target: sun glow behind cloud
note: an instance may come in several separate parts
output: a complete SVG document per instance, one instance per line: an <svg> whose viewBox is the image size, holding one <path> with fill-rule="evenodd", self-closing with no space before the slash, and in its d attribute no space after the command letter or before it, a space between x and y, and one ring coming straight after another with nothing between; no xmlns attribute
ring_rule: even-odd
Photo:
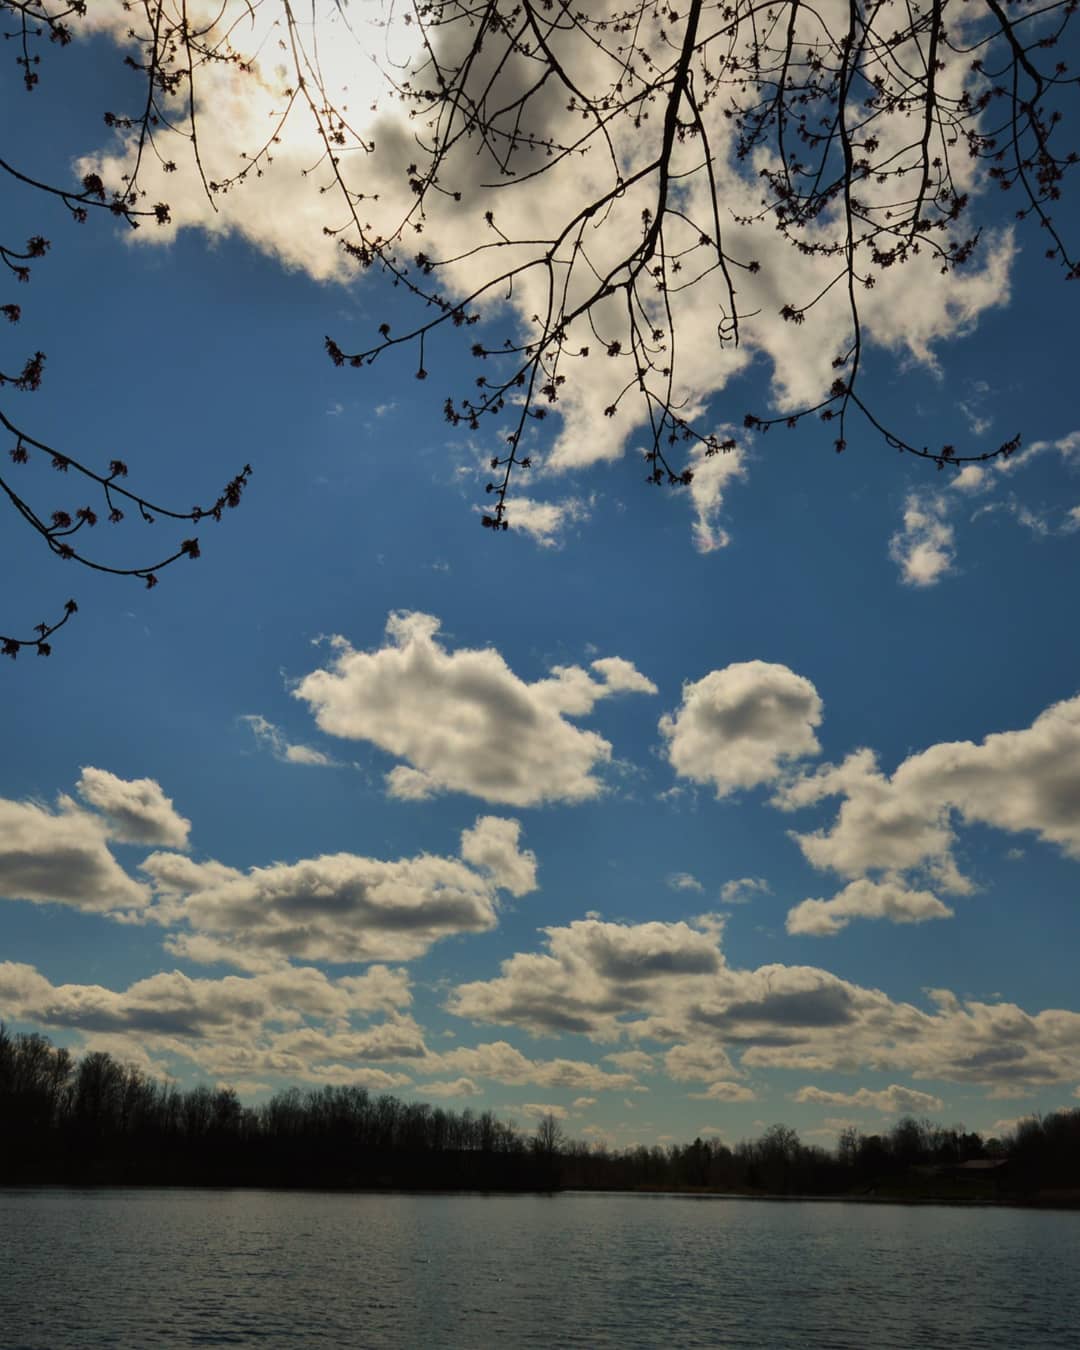
<svg viewBox="0 0 1080 1350"><path fill-rule="evenodd" d="M236 234L273 258L318 280L351 283L359 271L341 244L355 241L350 211L375 235L392 239L407 220L400 265L411 267L416 197L408 167L431 128L391 87L422 87L430 78L414 25L321 1L290 30L277 6L229 0L222 9L204 4L195 11L245 59L200 70L204 106L217 110L198 130L202 173L187 155L168 173L148 160L140 169L148 196L169 202L173 224L136 233L133 247L165 244L180 230L197 229L216 239ZM747 316L742 346L718 340L715 278L668 290L665 298L679 342L674 403L683 418L728 436L726 423L710 426L710 403L759 356L770 367L773 408L788 413L816 403L833 378L832 360L849 323L842 288L830 287L832 263L825 250L793 250L778 232L743 225L759 208L761 154L750 170L729 153L730 130L717 103L706 108L716 146L715 187L729 214L725 246L732 256L755 264L738 278L739 308ZM529 270L489 294L483 292L507 264L502 251L486 252L485 212L492 212L507 240L558 237L562 222L607 187L608 164L600 146L553 164L540 192L498 173L471 143L461 145L440 168L440 191L424 199L423 256L440 260L438 289L508 329L518 341L535 329L534 315L544 310L543 273ZM940 343L971 332L981 316L1008 302L1014 243L1007 228L988 231L977 261L943 275L930 256L881 273L862 299L862 331L870 344L936 371ZM552 411L556 434L536 451L535 487L546 478L614 461L636 451L646 426L646 407L619 401L627 377L621 361L590 360L586 377L568 381ZM730 488L748 477L749 461L742 447L708 459L700 447L691 451L692 544L704 554L725 548L732 536L720 519ZM652 190L648 182L616 196L589 243L598 253L581 279L566 256L570 307L611 258L633 249ZM898 535L893 550L912 585L931 585L951 562L947 524L932 522L934 507L909 505L908 535ZM588 509L581 497L544 500L526 490L511 520L543 546L554 545L565 526L584 519ZM321 154L319 116L295 93L294 47L310 88L320 87L343 114L343 145ZM596 346L598 328L630 350L616 302L600 301L592 320L576 319L566 334L569 349ZM646 161L659 128L619 118L608 127L616 153L630 167ZM78 167L114 183L132 168L135 148L122 144L89 151ZM531 131L539 143L575 141L575 114L556 100L541 104L543 121ZM117 0L106 0L94 13L93 27L122 41L139 18ZM581 48L563 53L585 87L603 82L605 57ZM710 217L706 179L688 178L686 209L694 217ZM784 306L819 294L804 329L782 318ZM808 241L824 245L835 228L834 211L826 211ZM460 38L452 24L433 35L449 51ZM953 166L961 188L971 187L972 167L962 160ZM960 85L966 72L953 60L940 81ZM336 174L355 196L352 208L337 197ZM525 78L510 60L502 79ZM259 158L273 127L272 154ZM231 184L227 191L207 191L206 183Z"/></svg>

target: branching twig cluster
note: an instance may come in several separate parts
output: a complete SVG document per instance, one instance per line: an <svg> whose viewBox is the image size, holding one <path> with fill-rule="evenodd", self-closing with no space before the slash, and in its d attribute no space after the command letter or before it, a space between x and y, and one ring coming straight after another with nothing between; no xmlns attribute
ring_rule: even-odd
<svg viewBox="0 0 1080 1350"><path fill-rule="evenodd" d="M749 231L773 227L801 256L818 261L816 288L781 305L777 318L798 326L835 291L845 297L846 323L827 337L836 344L833 382L820 401L775 418L746 414L743 426L760 431L814 417L833 423L835 450L847 448L854 411L892 448L946 466L1010 455L1020 443L1013 436L991 451L963 453L955 445L925 446L882 424L859 390L865 342L861 303L882 272L923 256L947 273L973 259L981 238L971 204L987 181L1019 195L1017 219L1035 218L1048 235L1047 255L1071 281L1080 275L1077 256L1054 222L1053 209L1077 153L1058 146L1066 102L1080 86L1059 53L1077 1L849 0L814 8L799 0L689 0L683 8L660 0L638 0L624 8L573 5L569 0L432 0L412 12L423 55L398 88L416 124L417 162L407 169L415 201L392 237L370 238L355 219L358 257L379 262L428 301L435 313L401 335L384 326L369 347L350 354L328 338L328 353L338 365L366 366L397 345L423 351L437 328L475 323L485 299L524 290L543 297L522 341L471 349L500 372L477 378L477 393L446 399L446 420L475 430L485 418L512 416L503 454L492 457L494 505L484 524L505 527L510 475L530 462L522 440L529 419L542 419L565 395L568 380L588 381L582 362L591 356L619 360L628 372L605 412L612 417L634 395L647 426L649 479L687 484L692 471L672 458L677 444L698 441L708 456L733 445L700 432L678 409L676 294L689 287L715 293L718 346L736 346L757 314L741 310L736 277L759 272L760 263L742 251ZM469 164L479 160L487 172L486 197L543 192L539 179L569 160L587 161L589 190L560 217L558 232L534 239L505 229L503 212L485 211L486 236L466 257L488 256L490 265L463 296L448 298L433 282L464 259L422 251L406 262L405 241L469 180ZM613 249L595 241L620 205L630 199L641 203L639 236ZM739 213L725 204L720 174L731 166L762 187L758 208Z"/></svg>
<svg viewBox="0 0 1080 1350"><path fill-rule="evenodd" d="M1 159L0 169L57 197L78 221L98 207L137 226L145 216L166 222L170 207L146 198L139 179L148 163L170 173L185 146L211 203L263 175L298 124L314 146L304 172L328 199L324 234L361 268L378 270L425 308L403 332L384 324L355 352L328 336L326 350L337 365L364 369L400 347L415 353L420 380L440 330L474 327L511 299L519 322L512 337L470 344L483 370L470 387L443 396L445 417L453 427L498 429L484 526L505 530L513 474L532 462L530 429L586 390L605 389L603 413L643 427L649 481L689 484L695 460L734 448L734 442L703 430L688 359L702 360L700 334L687 336L685 305L712 306L717 354L755 345L761 329L821 320L812 342L833 364L819 397L778 416L745 415L743 426L759 431L812 418L828 422L836 451L848 447L855 415L888 446L945 467L1012 454L1017 436L984 453L921 444L882 421L864 394L868 296L883 275L919 259L947 274L976 258L983 235L975 209L993 185L1017 198L1016 219L1034 221L1045 232L1047 257L1070 279L1080 278L1080 260L1054 215L1076 152L1061 144L1064 116L1080 85L1061 54L1079 0L683 0L418 0L382 10L411 35L412 55L400 68L384 62L388 85L412 132L412 157L387 167L378 157L369 124L358 126L324 71L316 12L281 0L131 0L127 60L146 92L136 113L105 115L126 145L128 175L112 187L90 174L79 191L43 184ZM260 50L269 44L285 72L265 134L228 173L209 173L199 137L206 75L223 67L268 87ZM86 7L80 0L0 0L27 89L37 83L41 42L66 46ZM87 521L60 526L23 514L57 552ZM0 257L19 277L45 246L41 239ZM42 358L34 356L7 382L26 390L41 380ZM797 269L762 263L780 241L806 263ZM84 471L109 498L120 492L115 476ZM42 448L4 419L21 448ZM336 0L337 39L351 18Z"/></svg>
<svg viewBox="0 0 1080 1350"><path fill-rule="evenodd" d="M101 517L116 525L133 509L147 525L162 518L181 523L220 519L225 509L237 506L251 473L250 464L232 478L212 505L181 511L158 504L121 483L129 475L126 463L113 458L106 474L99 473L78 457L37 439L0 406L0 425L13 439L7 455L12 468L0 471L0 490L21 520L42 539L55 556L101 573L140 578L150 589L158 583L158 573L179 559L200 557L199 539L191 536L157 561L127 566L110 565L84 551L83 540ZM146 219L165 225L170 219L166 203L148 204L138 181L144 154L154 153L168 170L171 162L161 159L159 140L178 129L165 105L193 75L195 60L229 59L203 40L216 26L204 29L168 22L162 6L144 5L151 22L152 41L144 45L142 60L128 54L125 62L145 79L146 97L140 112L133 117L105 112L106 125L135 137L134 169L123 182L110 190L94 172L86 175L78 189L42 181L0 156L0 171L9 178L60 203L75 223L84 224L92 211L103 210L135 229ZM71 24L87 16L86 0L52 3L48 0L0 0L0 24L13 21L14 27L0 27L0 36L16 42L17 61L26 91L32 94L39 85L42 41L66 47L74 40ZM68 480L76 478L97 492L99 503L42 511L19 484L17 470L35 460L48 463ZM0 631L0 653L14 659L24 647L49 656L52 636L79 610L75 600L68 599L58 620L39 622L28 637ZM45 257L51 243L39 234L20 248L0 243L0 261L17 283L29 283L32 263ZM0 388L30 393L41 388L46 358L40 350L27 357L16 374L0 370ZM0 306L0 312L12 325L21 321L22 306L10 301ZM199 154L194 118L187 134L197 162Z"/></svg>

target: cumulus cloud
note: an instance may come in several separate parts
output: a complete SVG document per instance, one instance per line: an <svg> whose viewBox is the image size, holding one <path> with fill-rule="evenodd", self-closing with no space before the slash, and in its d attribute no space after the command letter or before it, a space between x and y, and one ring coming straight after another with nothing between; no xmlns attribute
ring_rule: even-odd
<svg viewBox="0 0 1080 1350"><path fill-rule="evenodd" d="M269 750L278 761L285 763L324 767L333 765L334 761L323 752L303 744L290 742L280 729L259 714L246 714L238 719L250 728L259 746Z"/></svg>
<svg viewBox="0 0 1080 1350"><path fill-rule="evenodd" d="M118 991L97 985L53 984L28 964L0 963L0 1016L109 1040L119 1054L127 1044L162 1061L181 1056L218 1081L303 1081L400 1085L415 1077L468 1091L467 1082L489 1081L586 1095L637 1090L636 1074L660 1058L673 1081L698 1084L705 1099L734 1102L753 1099L746 1072L772 1068L811 1073L902 1072L914 1078L981 1086L994 1097L1016 1097L1052 1085L1073 1086L1080 1077L1080 1014L1056 1008L1030 1013L1010 1003L963 1000L948 990L930 990L928 1007L915 1007L812 966L733 967L723 958L718 931L681 924L620 925L588 921L548 931L543 953L515 953L495 980L459 986L450 999L454 1012L550 1034L578 1031L599 1045L630 1042L604 1063L568 1058L535 1059L503 1040L434 1051L410 1012L410 988L404 972L383 966L335 980L316 968L287 966L222 979L196 979L177 971L163 972ZM895 1086L879 1099L861 1090L812 1100L901 1111L933 1110L928 1095L900 1097Z"/></svg>
<svg viewBox="0 0 1080 1350"><path fill-rule="evenodd" d="M948 503L943 495L909 493L905 501L901 528L890 539L889 556L898 566L904 583L920 589L935 585L955 563L955 538L953 526L948 519Z"/></svg>
<svg viewBox="0 0 1080 1350"><path fill-rule="evenodd" d="M188 929L170 936L169 950L203 962L227 960L254 968L287 958L331 962L413 959L425 953L435 942L456 934L486 931L498 922L498 888L519 896L535 888L536 860L532 853L519 851L520 824L483 816L462 835L462 859L423 854L413 858L388 861L344 853L238 871L213 862L197 864L168 853L152 853L141 866L161 893L162 921Z"/></svg>
<svg viewBox="0 0 1080 1350"><path fill-rule="evenodd" d="M496 925L494 896L486 882L457 860L424 856L391 862L338 853L293 863L251 868L241 879L190 894L183 903L182 918L201 934L227 937L245 945L305 960L346 962L379 959L407 960L422 955L434 943L455 933L484 931Z"/></svg>
<svg viewBox="0 0 1080 1350"><path fill-rule="evenodd" d="M838 796L843 798L834 824L818 831L792 835L810 864L858 880L875 871L884 874L879 884L848 887L831 901L812 901L794 911L799 931L831 931L858 913L910 922L945 915L945 908L928 892L912 892L897 880L902 871L925 869L939 889L956 894L970 893L974 885L960 873L953 856L954 818L1014 833L1031 833L1075 859L1080 857L1080 695L1050 706L1027 728L987 735L982 742L941 742L904 760L890 777L882 772L872 751L860 748L837 766L830 765L781 786L774 800L781 808L792 810Z"/></svg>
<svg viewBox="0 0 1080 1350"><path fill-rule="evenodd" d="M321 1084L354 1086L377 1092L388 1092L412 1085L412 1079L406 1074L370 1068L339 1066L327 1066L319 1080Z"/></svg>
<svg viewBox="0 0 1080 1350"><path fill-rule="evenodd" d="M217 980L193 979L178 971L162 972L117 991L102 986L70 984L54 986L31 966L0 962L0 1003L10 1015L34 1020L49 1026L97 1032L129 1032L149 1037L199 1040L212 1037L248 1036L269 1023L299 1022L303 1016L338 1019L371 1009L366 989L332 981L314 968L291 968L253 977L227 976Z"/></svg>
<svg viewBox="0 0 1080 1350"><path fill-rule="evenodd" d="M229 975L219 979L194 979L178 971L162 972L118 990L98 985L53 984L31 966L0 962L0 1015L78 1034L86 1048L107 1048L118 1057L137 1061L152 1055L156 1072L177 1058L186 1060L206 1076L231 1083L280 1080L359 1085L383 1091L410 1084L413 1078L396 1066L423 1063L426 1053L422 1030L405 1010L411 998L405 973L376 966L363 975L334 980L313 967L283 967L249 976Z"/></svg>
<svg viewBox="0 0 1080 1350"><path fill-rule="evenodd" d="M412 1084L411 1071L431 1079L420 1089L434 1096L477 1096L476 1080L487 1078L505 1085L568 1089L579 1093L635 1088L632 1073L610 1071L594 1063L566 1058L532 1059L503 1040L439 1052L428 1049L422 1028L407 1011L412 997L406 972L375 965L361 975L333 979L313 967L285 966L249 975L197 980L177 971L163 972L118 991L97 985L53 984L32 966L0 961L0 1016L79 1033L86 1044L105 1044L120 1057L134 1059L152 1052L157 1063L179 1055L216 1079L230 1082L271 1079L366 1086L379 1091Z"/></svg>
<svg viewBox="0 0 1080 1350"><path fill-rule="evenodd" d="M794 1100L801 1103L825 1104L860 1109L871 1109L887 1115L922 1115L943 1110L945 1105L940 1097L901 1085L892 1084L887 1088L878 1091L862 1088L850 1093L828 1091L812 1086L805 1086L794 1093Z"/></svg>
<svg viewBox="0 0 1080 1350"><path fill-rule="evenodd" d="M909 889L897 880L877 882L865 878L852 882L830 900L806 899L788 911L786 923L787 932L794 935L832 935L844 928L855 918L884 918L896 923L920 923L932 919L952 917L953 911L930 892Z"/></svg>
<svg viewBox="0 0 1080 1350"><path fill-rule="evenodd" d="M473 827L462 833L461 856L463 860L487 871L496 885L519 897L536 889L537 860L533 851L519 849L521 826L517 820L486 816L478 818Z"/></svg>
<svg viewBox="0 0 1080 1350"><path fill-rule="evenodd" d="M444 1052L429 1052L424 1065L432 1071L459 1072L472 1077L489 1078L508 1086L533 1086L565 1088L574 1091L625 1090L636 1085L630 1073L613 1073L592 1062L562 1058L547 1060L531 1059L504 1040L469 1047L463 1046Z"/></svg>
<svg viewBox="0 0 1080 1350"><path fill-rule="evenodd" d="M570 497L557 501L552 500L542 501L515 493L509 500L507 518L510 528L527 534L542 548L556 548L560 546L568 529L573 525L587 521L591 515L592 503L581 498Z"/></svg>
<svg viewBox="0 0 1080 1350"><path fill-rule="evenodd" d="M875 754L865 747L849 755L839 766L825 765L815 773L781 786L773 800L781 809L795 810L837 795L844 798L835 824L828 830L793 835L804 855L813 866L854 878L873 870L898 872L930 862L940 871L955 870L949 853L954 839L943 804L919 794L898 791L893 781L880 771ZM955 877L951 878L950 889L965 889Z"/></svg>
<svg viewBox="0 0 1080 1350"><path fill-rule="evenodd" d="M693 875L687 872L676 872L669 875L667 879L667 884L671 889L687 891L702 892L704 888L701 882Z"/></svg>
<svg viewBox="0 0 1080 1350"><path fill-rule="evenodd" d="M338 978L336 985L348 998L350 1011L370 1014L378 1011L391 1012L410 1005L412 1001L410 977L405 969L394 969L381 965L372 965L361 975Z"/></svg>
<svg viewBox="0 0 1080 1350"><path fill-rule="evenodd" d="M61 796L55 811L35 803L0 799L0 897L39 903L55 903L91 912L114 914L146 908L151 894L120 867L106 845L114 827L97 815L81 809L69 798Z"/></svg>
<svg viewBox="0 0 1080 1350"><path fill-rule="evenodd" d="M425 1097L450 1098L470 1097L480 1095L482 1089L471 1079L464 1076L454 1080L436 1081L418 1084L417 1091Z"/></svg>
<svg viewBox="0 0 1080 1350"><path fill-rule="evenodd" d="M654 684L621 658L601 658L587 671L578 666L555 667L546 678L530 683L518 677L494 648L447 650L438 640L439 620L421 613L394 612L387 621L388 644L373 652L358 651L338 637L330 664L300 680L293 694L309 705L321 729L334 736L367 741L403 761L387 777L391 795L415 801L446 791L465 792L487 801L526 807L552 801L581 802L603 791L595 770L611 760L611 744L596 733L574 726L567 718L588 715L597 701L620 692L656 693Z"/></svg>
<svg viewBox="0 0 1080 1350"><path fill-rule="evenodd" d="M350 1061L409 1062L425 1059L426 1049L422 1028L410 1016L398 1016L360 1029L305 1026L282 1032L274 1040L275 1050L313 1061L327 1061L335 1057Z"/></svg>
<svg viewBox="0 0 1080 1350"><path fill-rule="evenodd" d="M216 237L238 233L262 251L321 280L351 280L356 268L324 227L334 214L331 178L312 168L316 130L303 99L279 126L294 80L274 67L279 51L269 11L237 3L188 5L190 23L210 23L212 40L226 30L246 61L209 63L200 70L202 107L228 109L228 116L204 119L198 136L202 163L209 180L233 180L269 125L276 128L273 160L211 203L190 158L177 153L177 171L166 174L152 158L140 179L150 201L169 201L175 224L136 235L160 244L193 225ZM754 261L758 270L739 274L739 310L748 316L738 347L717 339L717 306L722 296L707 277L664 293L679 336L672 398L685 416L694 416L759 354L772 366L772 402L783 411L814 403L832 381L837 342L850 325L841 288L829 286L836 264L828 254L843 226L838 208L826 210L806 232L807 249L797 253L775 232L739 223L759 210L759 162L743 163L735 154L730 125L718 107L703 109L713 147L712 175L683 176L680 203L690 219L709 220L715 193L728 212L724 243L734 258ZM554 239L567 219L612 187L610 161L602 152L554 160L541 189L497 175L484 151L466 137L439 168L442 191L425 202L425 241L431 257L460 260L439 267L440 292L462 298L501 274L506 254L484 249L484 211L492 208L507 238ZM362 115L379 86L361 24L347 25L338 6L324 5L312 17L320 29L319 62L332 98L345 101L368 151L342 154L336 169L360 200L372 231L391 238L416 203L403 167L416 153L406 109L385 97L377 115ZM970 331L983 312L1008 300L1012 241L1008 233L990 237L979 260L941 277L929 254L878 274L876 287L860 301L864 340L932 367L936 342ZM636 443L647 418L644 404L623 400L616 417L605 416L634 368L596 354L561 391L549 425L556 429L542 472L561 472L619 458ZM627 188L609 202L602 229L590 232L586 263L564 277L570 307L640 241L641 208L654 205L656 185L649 177L635 185L630 169L655 156L663 121L626 117L605 123ZM714 520L724 476L735 472L721 460L701 465L693 498L695 543L706 550L725 542ZM485 308L502 305L520 338L533 330L532 316L545 308L543 269L519 275L507 300L504 286ZM554 29L551 42L569 41L568 66L585 87L606 88L622 74L613 55ZM563 98L534 101L533 143L573 143L579 124ZM137 147L131 137L77 164L77 172L98 171L111 183L131 168ZM97 0L86 23L120 37L147 21L116 0ZM533 80L533 61L511 56L499 72L496 98L513 108L521 79ZM676 41L684 18L646 14L640 40L646 48ZM611 302L601 302L593 322L632 351L624 314ZM406 82L418 46L391 24L396 76ZM959 57L940 73L941 87L959 95L968 67ZM436 49L445 60L460 38L456 23L431 30ZM566 329L568 350L596 342L584 317ZM816 297L804 326L786 323L780 310ZM959 191L971 191L978 164L954 165ZM678 173L690 168L696 149L676 147ZM650 392L661 395L667 376L647 376ZM572 260L570 240L559 262Z"/></svg>
<svg viewBox="0 0 1080 1350"><path fill-rule="evenodd" d="M525 1115L533 1119L539 1120L549 1116L559 1120L565 1120L569 1114L568 1108L557 1104L541 1103L524 1103L520 1108Z"/></svg>
<svg viewBox="0 0 1080 1350"><path fill-rule="evenodd" d="M654 1060L652 1055L639 1050L622 1051L604 1055L605 1061L613 1064L618 1068L631 1073L641 1073L651 1071L654 1067Z"/></svg>
<svg viewBox="0 0 1080 1350"><path fill-rule="evenodd" d="M756 1093L749 1087L741 1083L730 1081L718 1081L713 1083L703 1092L689 1094L691 1098L701 1100L711 1100L729 1103L742 1103L756 1100Z"/></svg>
<svg viewBox="0 0 1080 1350"><path fill-rule="evenodd" d="M676 980L716 970L722 962L713 936L682 923L623 925L583 919L563 928L546 928L549 954L516 954L502 963L499 978L459 985L447 1004L452 1012L475 1021L518 1024L540 1034L574 1031L614 1038L618 1034L615 1015L642 998L644 989L663 989Z"/></svg>
<svg viewBox="0 0 1080 1350"><path fill-rule="evenodd" d="M903 1071L915 1077L986 1086L992 1095L1021 1094L1052 1083L1072 1083L1080 1074L1080 1014L1058 1009L1031 1014L1011 1004L962 1000L947 991L930 991L930 1011L844 979L818 967L771 964L752 969L730 967L720 949L720 932L681 924L612 924L583 921L546 930L545 951L512 955L493 979L460 984L448 1000L451 1011L478 1021L518 1026L537 1034L582 1033L598 1044L621 1040L664 1047L664 1068L675 1081L736 1084L751 1069L785 1069L809 1072Z"/></svg>
<svg viewBox="0 0 1080 1350"><path fill-rule="evenodd" d="M664 1063L667 1073L673 1080L682 1082L695 1081L706 1082L724 1077L729 1079L735 1077L738 1071L725 1049L713 1039L700 1039L692 1043L684 1042L673 1046L664 1053Z"/></svg>
<svg viewBox="0 0 1080 1350"><path fill-rule="evenodd" d="M86 803L103 813L108 820L110 837L118 842L149 845L162 845L183 850L187 845L191 822L178 814L158 783L151 779L124 780L109 772L95 767L84 767L75 789Z"/></svg>
<svg viewBox="0 0 1080 1350"><path fill-rule="evenodd" d="M698 783L714 785L718 798L777 779L787 764L820 750L814 730L821 722L822 703L812 683L783 665L750 660L713 671L699 681L684 683L681 707L660 719L659 730L667 742L668 758L677 775Z"/></svg>

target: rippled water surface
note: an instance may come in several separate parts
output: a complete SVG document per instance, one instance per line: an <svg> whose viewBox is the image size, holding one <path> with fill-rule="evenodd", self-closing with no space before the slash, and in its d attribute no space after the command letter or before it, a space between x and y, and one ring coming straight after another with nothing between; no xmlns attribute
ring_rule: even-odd
<svg viewBox="0 0 1080 1350"><path fill-rule="evenodd" d="M90 1347L256 1346L267 1347L727 1347L925 1350L1080 1348L1080 1214L612 1195L481 1197L209 1191L0 1189L0 1345L5 1350L83 1350Z"/></svg>

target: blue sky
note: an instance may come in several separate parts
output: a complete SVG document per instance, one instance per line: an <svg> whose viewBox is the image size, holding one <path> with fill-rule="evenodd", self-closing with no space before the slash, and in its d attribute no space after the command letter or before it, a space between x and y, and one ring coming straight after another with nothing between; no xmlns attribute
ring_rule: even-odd
<svg viewBox="0 0 1080 1350"><path fill-rule="evenodd" d="M1008 238L989 198L991 235L968 311L940 320L953 295L912 285L867 359L874 405L918 440L990 448L1020 429L1025 447L1008 465L958 477L894 454L861 430L839 456L816 425L739 442L710 498L646 485L634 438L593 455L588 407L536 444L537 460L515 528L495 539L477 523L492 435L446 426L441 401L474 374L466 346L441 338L419 383L406 354L359 372L333 368L321 346L326 332L359 346L381 321L404 327L408 305L375 276L349 281L319 251L287 154L252 208L212 221L187 182L177 188L179 230L127 240L106 216L75 227L55 203L7 189L4 242L43 232L53 247L18 294L23 322L3 334L5 369L39 346L49 357L39 393L5 393L4 409L49 442L103 463L119 454L147 496L204 501L249 460L255 472L241 508L199 528L203 558L164 571L159 587L74 572L10 523L0 542L5 628L26 629L74 595L81 607L48 658L6 663L0 830L0 1017L75 1047L103 1048L184 1081L230 1081L252 1100L285 1083L354 1082L528 1121L553 1107L572 1134L623 1144L715 1132L732 1141L779 1119L828 1144L842 1121L872 1132L906 1111L987 1131L1080 1093L1080 1014L1074 968L1080 937L1080 633L1072 597L1080 577L1080 433L1073 394L1075 341L1062 283L1030 233ZM52 59L18 151L44 175L105 147L98 112L116 92L117 48L103 39ZM766 337L751 364L699 389L706 421L720 429L777 396L777 362L797 359ZM165 537L128 521L100 546L144 561ZM2 118L26 117L27 97L11 77L0 90ZM482 330L496 338L517 320L503 311Z"/></svg>

